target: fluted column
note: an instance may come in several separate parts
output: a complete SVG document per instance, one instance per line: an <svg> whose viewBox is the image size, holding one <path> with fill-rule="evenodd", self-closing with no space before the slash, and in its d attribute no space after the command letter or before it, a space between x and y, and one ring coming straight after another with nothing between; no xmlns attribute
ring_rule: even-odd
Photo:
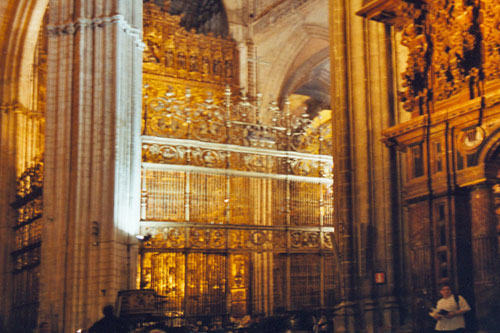
<svg viewBox="0 0 500 333"><path fill-rule="evenodd" d="M393 206L397 200L396 181L392 175L396 173L394 155L381 142L381 132L394 123L394 112L391 97L392 84L390 45L390 32L383 24L365 21L355 14L363 5L363 0L330 0L330 9L332 88L332 103L334 130L335 190L336 230L341 250L342 299L335 322L336 331L348 333L360 328L367 332L392 331L398 324L398 301L396 297L396 269L393 256L397 249L394 232L397 218L394 214ZM386 285L375 285L373 279L375 271L385 272Z"/></svg>
<svg viewBox="0 0 500 333"><path fill-rule="evenodd" d="M335 238L339 242L341 255L338 259L340 275L341 303L337 309L334 322L336 332L354 332L354 312L355 308L354 275L354 252L353 233L352 188L352 126L347 88L348 75L347 71L346 28L347 24L346 1L342 0L329 0L331 54L332 94L333 144L333 151L335 160L334 179L335 203L336 233Z"/></svg>
<svg viewBox="0 0 500 333"><path fill-rule="evenodd" d="M140 188L140 129L142 62L142 1L120 0L83 1L75 0L50 0L46 132L46 146L44 196L45 220L42 250L40 321L48 321L53 332L73 332L77 329L87 327L99 317L103 304L114 304L118 290L133 288L135 284L136 257L137 247L134 238L139 226Z"/></svg>

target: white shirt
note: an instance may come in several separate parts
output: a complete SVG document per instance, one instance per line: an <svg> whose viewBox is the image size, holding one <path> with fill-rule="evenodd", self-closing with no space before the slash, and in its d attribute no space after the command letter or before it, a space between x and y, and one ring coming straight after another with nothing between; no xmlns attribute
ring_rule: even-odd
<svg viewBox="0 0 500 333"><path fill-rule="evenodd" d="M453 311L454 312L459 310L464 311L462 310L469 311L470 307L466 301L462 296L458 296L459 302L460 307L458 308L455 298L452 293L448 298L441 298L437 303L436 311L439 312L439 310ZM435 329L438 331L455 330L461 328L465 328L465 322L463 314L448 318L444 317L438 320L436 324Z"/></svg>

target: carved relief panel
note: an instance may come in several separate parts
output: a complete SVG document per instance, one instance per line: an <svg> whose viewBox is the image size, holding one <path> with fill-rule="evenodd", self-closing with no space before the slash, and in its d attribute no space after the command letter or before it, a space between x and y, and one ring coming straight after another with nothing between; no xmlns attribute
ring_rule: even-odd
<svg viewBox="0 0 500 333"><path fill-rule="evenodd" d="M145 73L152 73L187 80L218 84L236 84L237 75L237 67L235 41L219 38L209 35L196 34L194 30L188 31L180 26L181 17L170 15L167 8L163 8L152 2L144 4L144 36L145 48L143 58Z"/></svg>
<svg viewBox="0 0 500 333"><path fill-rule="evenodd" d="M498 58L498 46L495 28L490 27L495 24L498 7L497 1L485 2L482 9L479 1L460 0L411 1L402 0L398 1L385 1L390 4L392 16L387 18L379 15L378 19L394 25L396 30L401 32L401 44L409 49L406 69L402 74L404 91L397 92L404 108L415 116L434 111L436 107L433 103L443 101L464 92L468 99L479 95L479 81L482 76L481 64L482 60L481 43L484 34L485 43L484 48L492 59ZM369 18L374 16L370 11L376 11L376 7L368 5L359 13ZM487 65L485 69L490 77L494 75L494 65ZM484 12L484 19L481 25L481 8ZM431 101L431 106L426 104Z"/></svg>
<svg viewBox="0 0 500 333"><path fill-rule="evenodd" d="M481 16L482 16L481 29L483 36L483 43L484 63L483 67L485 79L488 80L500 79L500 0L489 0L487 1L482 1Z"/></svg>
<svg viewBox="0 0 500 333"><path fill-rule="evenodd" d="M465 88L474 87L478 83L481 59L480 54L480 36L478 23L479 7L471 1L459 0L448 1L442 0L428 2L429 14L427 19L432 41L432 59L433 93L435 101L441 101L449 98Z"/></svg>

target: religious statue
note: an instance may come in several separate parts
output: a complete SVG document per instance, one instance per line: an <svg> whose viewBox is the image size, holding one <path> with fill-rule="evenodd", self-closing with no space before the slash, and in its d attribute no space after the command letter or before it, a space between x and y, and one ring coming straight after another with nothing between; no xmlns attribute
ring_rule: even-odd
<svg viewBox="0 0 500 333"><path fill-rule="evenodd" d="M198 70L198 58L196 54L191 54L190 57L190 63L189 70L192 72L197 72Z"/></svg>
<svg viewBox="0 0 500 333"><path fill-rule="evenodd" d="M186 69L186 57L183 52L179 52L178 56L177 57L177 68L180 69Z"/></svg>
<svg viewBox="0 0 500 333"><path fill-rule="evenodd" d="M205 74L209 74L209 66L210 68L209 62L210 62L208 58L209 57L204 56L202 60L202 73Z"/></svg>
<svg viewBox="0 0 500 333"><path fill-rule="evenodd" d="M226 60L225 63L225 76L229 78L231 78L233 74L232 73L232 61L230 60Z"/></svg>
<svg viewBox="0 0 500 333"><path fill-rule="evenodd" d="M168 67L173 67L174 65L174 55L172 49L168 49L166 52L165 57L165 66Z"/></svg>

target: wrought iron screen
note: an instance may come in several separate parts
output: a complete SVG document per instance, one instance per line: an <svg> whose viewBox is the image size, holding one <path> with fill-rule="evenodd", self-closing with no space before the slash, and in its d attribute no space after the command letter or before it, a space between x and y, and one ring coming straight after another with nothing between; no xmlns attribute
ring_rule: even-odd
<svg viewBox="0 0 500 333"><path fill-rule="evenodd" d="M141 234L151 236L140 248L139 287L153 289L163 297L163 309L169 316L242 315L251 313L270 314L288 310L321 309L333 306L335 270L332 258L333 208L333 161L331 155L331 128L326 121L313 122L305 115L295 115L285 100L282 111L275 102L264 108L260 97L235 96L228 85L235 86L238 71L236 45L233 41L198 35L178 27L179 18L173 18L150 3L145 8L145 40L142 139L142 167Z"/></svg>
<svg viewBox="0 0 500 333"><path fill-rule="evenodd" d="M142 214L141 233L152 237L141 246L140 287L151 288L164 297L164 309L167 314L178 316L266 314L289 310L322 309L334 306L334 262L332 258L333 206L332 175L333 162L331 156L318 153L328 150L327 144L323 149L322 128L311 128L311 123L304 117L295 117L287 110L281 111L273 106L272 111L283 118L267 124L259 120L259 109L244 98L235 102L227 88L225 101L195 103L190 101L189 92L181 98L171 91L159 97L145 93L144 133L153 135L143 135ZM180 138L171 129L182 128ZM242 116L241 107L247 108L248 114ZM316 145L312 152L307 149ZM247 119L256 119L255 124Z"/></svg>

